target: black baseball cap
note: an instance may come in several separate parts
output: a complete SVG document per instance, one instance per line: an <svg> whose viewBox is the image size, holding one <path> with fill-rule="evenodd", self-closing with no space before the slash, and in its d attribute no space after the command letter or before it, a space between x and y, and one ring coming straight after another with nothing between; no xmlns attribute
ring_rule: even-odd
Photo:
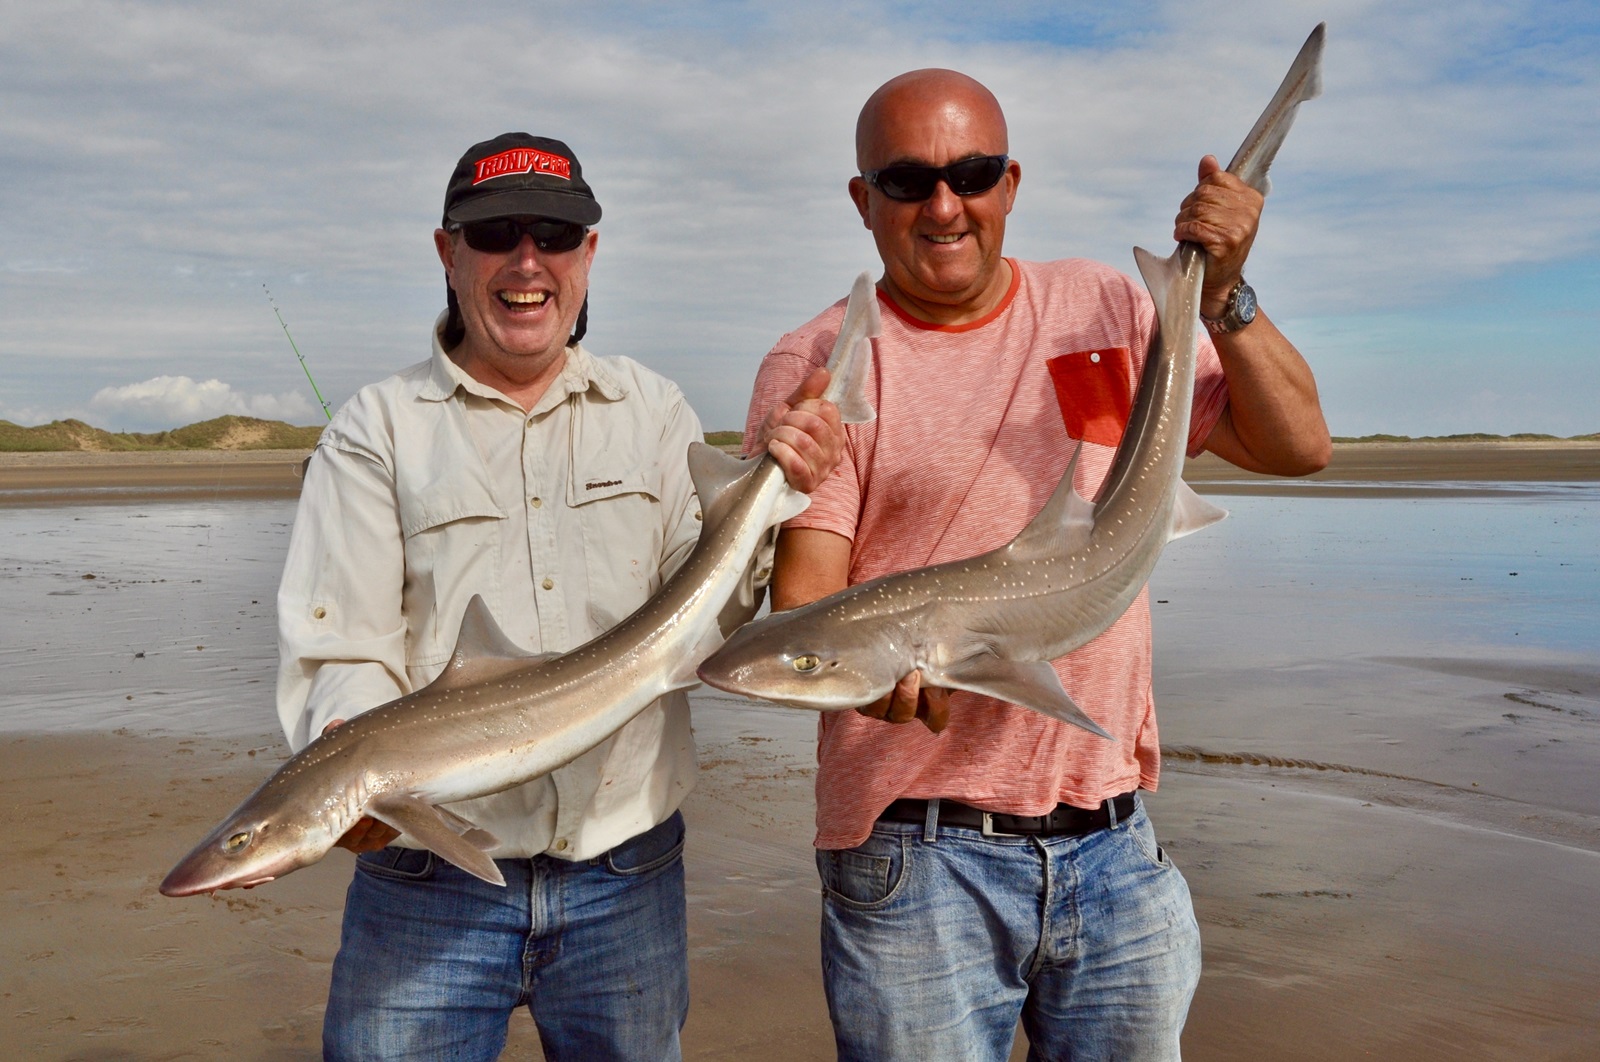
<svg viewBox="0 0 1600 1062"><path fill-rule="evenodd" d="M600 220L601 208L584 179L577 159L565 142L513 131L474 145L460 158L447 187L443 215L444 225L514 216L538 216L592 226Z"/></svg>

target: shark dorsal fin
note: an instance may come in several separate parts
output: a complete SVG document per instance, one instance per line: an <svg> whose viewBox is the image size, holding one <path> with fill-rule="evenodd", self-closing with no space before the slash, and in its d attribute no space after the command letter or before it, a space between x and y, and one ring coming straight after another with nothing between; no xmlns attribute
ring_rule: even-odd
<svg viewBox="0 0 1600 1062"><path fill-rule="evenodd" d="M766 456L741 459L733 458L714 447L697 441L690 444L688 459L689 470L700 501L704 526L713 527L720 523L739 493L734 486L755 473ZM775 522L785 521L805 510L809 504L809 496L790 489L781 496L774 516Z"/></svg>
<svg viewBox="0 0 1600 1062"><path fill-rule="evenodd" d="M1073 482L1082 445L1080 441L1054 492L1041 510L1005 549L1007 557L1014 560L1062 557L1087 545L1093 530L1094 505L1076 492Z"/></svg>
<svg viewBox="0 0 1600 1062"><path fill-rule="evenodd" d="M483 681L539 660L554 658L558 653L535 654L519 647L499 628L481 595L473 595L463 616L454 652L443 670L428 688L446 689Z"/></svg>
<svg viewBox="0 0 1600 1062"><path fill-rule="evenodd" d="M691 443L688 451L687 462L702 512L703 526L716 526L738 493L732 487L755 472L765 455L744 459L735 458L708 444L697 441Z"/></svg>

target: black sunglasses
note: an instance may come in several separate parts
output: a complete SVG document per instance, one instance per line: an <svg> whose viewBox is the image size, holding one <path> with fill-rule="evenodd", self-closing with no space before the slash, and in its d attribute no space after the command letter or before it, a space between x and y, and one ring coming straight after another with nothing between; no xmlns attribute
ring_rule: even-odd
<svg viewBox="0 0 1600 1062"><path fill-rule="evenodd" d="M861 177L891 199L907 202L920 202L932 197L938 183L942 180L957 196L968 196L988 191L998 183L1005 172L1009 156L1003 154L969 158L941 167L906 164L889 166L878 170L861 172Z"/></svg>
<svg viewBox="0 0 1600 1062"><path fill-rule="evenodd" d="M498 218L457 224L452 230L460 232L470 248L483 253L505 253L513 250L519 245L524 234L531 236L536 248L543 252L566 252L578 247L588 230L586 226L571 222L544 218L525 219L509 218Z"/></svg>

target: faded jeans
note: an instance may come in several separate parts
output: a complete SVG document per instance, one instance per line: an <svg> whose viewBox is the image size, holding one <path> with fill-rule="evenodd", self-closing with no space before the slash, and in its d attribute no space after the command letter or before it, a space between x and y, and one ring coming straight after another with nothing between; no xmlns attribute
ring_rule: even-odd
<svg viewBox="0 0 1600 1062"><path fill-rule="evenodd" d="M678 814L592 861L572 862L543 857L496 861L508 883L503 889L467 874L428 852L393 847L361 855L349 892L324 1025L324 1052L327 1059L495 1060L501 1055L512 1010L526 1004L537 1024L546 1060L674 1061L680 1058L678 1035L688 1009L687 956L682 816Z"/></svg>
<svg viewBox="0 0 1600 1062"><path fill-rule="evenodd" d="M841 1062L930 1062L1007 1059L1019 1016L1031 1045L1029 1060L1149 1062L1179 1059L1179 1037L1200 972L1199 935L1186 882L1158 846L1142 803L1131 817L1113 827L1080 837L983 836L978 829L879 822L866 842L854 849L816 853L823 884L822 953L824 980Z"/></svg>

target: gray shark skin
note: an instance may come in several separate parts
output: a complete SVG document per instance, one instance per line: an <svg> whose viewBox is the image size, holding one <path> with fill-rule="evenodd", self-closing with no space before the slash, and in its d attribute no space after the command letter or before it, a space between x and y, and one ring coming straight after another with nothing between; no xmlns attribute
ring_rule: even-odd
<svg viewBox="0 0 1600 1062"><path fill-rule="evenodd" d="M441 805L499 792L561 767L600 743L664 693L696 684L695 666L760 605L748 574L753 559L770 548L779 523L803 510L810 499L788 485L779 466L767 455L742 461L696 442L687 457L704 516L699 541L677 572L644 604L615 628L568 653L532 655L517 647L498 628L480 597L473 598L465 614L455 652L443 672L429 686L362 714L309 744L288 761L174 867L159 887L164 895L181 896L260 884L318 861L363 814L386 823L460 868L494 884L505 884L489 853L498 840ZM862 273L853 289L829 367L833 375L824 397L836 402L846 423L872 419L862 384L880 322L873 283ZM755 580L762 587L770 575L770 559Z"/></svg>
<svg viewBox="0 0 1600 1062"><path fill-rule="evenodd" d="M698 669L701 680L719 689L802 708L829 711L865 706L888 693L899 678L916 668L930 685L975 692L1027 707L1114 740L1068 696L1050 662L1091 641L1120 617L1145 585L1167 541L1206 527L1227 515L1194 494L1181 479L1191 411L1204 251L1186 242L1165 260L1135 247L1136 262L1155 303L1158 325L1124 434L1097 504L1082 499L1072 488L1077 452L1045 507L1012 542L983 555L872 579L805 606L757 620L738 631ZM1278 92L1229 165L1229 171L1264 193L1268 169L1300 103L1319 94L1324 27L1319 25L1304 45Z"/></svg>

